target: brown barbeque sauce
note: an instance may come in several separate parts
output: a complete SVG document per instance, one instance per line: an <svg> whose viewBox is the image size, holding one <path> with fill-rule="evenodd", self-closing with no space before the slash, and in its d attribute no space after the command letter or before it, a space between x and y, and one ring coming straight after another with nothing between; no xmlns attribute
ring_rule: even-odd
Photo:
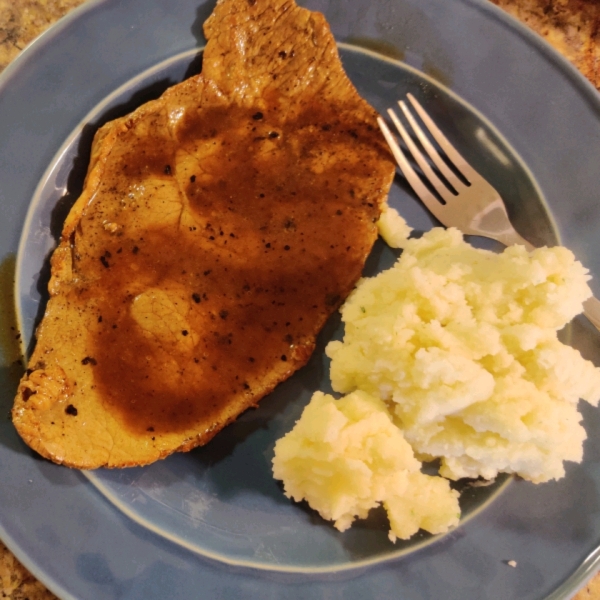
<svg viewBox="0 0 600 600"><path fill-rule="evenodd" d="M378 195L365 184L385 150L372 125L310 108L291 121L278 118L277 110L228 107L186 112L177 122L175 139L166 134L169 116L163 111L143 131L132 127L111 154L106 177L79 224L74 247L74 269L82 278L77 293L96 307L98 324L89 331L95 388L131 431L156 434L181 431L210 420L234 394L249 394L260 399L262 380L276 365L287 376L306 360L316 333L353 287L374 239L374 223L380 210L368 199ZM142 293L153 289L167 290L179 316L173 320L158 307L145 316L162 322L148 332L134 319L132 307Z"/></svg>

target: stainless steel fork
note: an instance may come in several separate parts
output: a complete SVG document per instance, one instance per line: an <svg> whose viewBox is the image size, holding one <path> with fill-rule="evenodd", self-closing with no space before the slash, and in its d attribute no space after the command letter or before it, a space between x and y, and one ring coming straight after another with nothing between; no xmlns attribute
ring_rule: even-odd
<svg viewBox="0 0 600 600"><path fill-rule="evenodd" d="M379 116L378 123L403 174L417 195L436 218L446 226L457 228L466 234L483 236L499 241L505 245L522 244L529 250L533 250L534 246L518 234L510 222L505 205L499 194L461 155L451 144L419 103L411 94L407 94L408 99L431 135L458 172L463 176L465 182L451 169L427 136L404 101L399 101L399 106L429 159L425 157L393 110L389 108L388 113L408 150L419 167L423 175L445 203L440 202L420 178L383 119ZM593 297L584 302L584 314L596 328L600 331L600 301ZM446 182L436 174L430 163L435 166Z"/></svg>

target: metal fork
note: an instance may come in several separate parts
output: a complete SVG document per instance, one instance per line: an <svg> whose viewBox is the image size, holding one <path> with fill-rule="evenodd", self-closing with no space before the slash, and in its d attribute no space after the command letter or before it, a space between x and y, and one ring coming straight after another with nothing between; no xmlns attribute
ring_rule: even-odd
<svg viewBox="0 0 600 600"><path fill-rule="evenodd" d="M431 135L466 183L451 169L427 136L404 101L399 101L399 105L410 126L429 158L425 157L393 110L389 108L388 113L406 146L424 176L444 202L440 202L420 178L383 119L379 116L378 123L403 174L417 195L436 218L447 227L455 227L466 234L486 237L499 241L505 245L522 244L530 251L535 247L518 234L510 222L505 205L499 194L461 155L451 144L415 98L409 92L408 99ZM600 301L592 297L584 302L584 314L596 328L600 331ZM439 177L431 166L429 159L446 181Z"/></svg>

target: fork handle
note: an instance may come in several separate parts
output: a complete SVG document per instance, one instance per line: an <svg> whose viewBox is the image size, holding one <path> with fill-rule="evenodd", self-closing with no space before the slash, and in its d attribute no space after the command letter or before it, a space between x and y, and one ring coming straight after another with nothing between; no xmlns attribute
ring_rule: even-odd
<svg viewBox="0 0 600 600"><path fill-rule="evenodd" d="M530 252L537 248L524 238L519 235L513 228L511 230L503 232L494 237L503 244L507 246L514 245L523 245Z"/></svg>
<svg viewBox="0 0 600 600"><path fill-rule="evenodd" d="M583 304L584 310L584 314L593 325L600 331L600 301L596 297L592 296L586 300Z"/></svg>
<svg viewBox="0 0 600 600"><path fill-rule="evenodd" d="M584 314L589 321L600 331L600 302L596 297L592 296L583 303ZM520 244L525 246L528 251L532 251L536 247L520 236L515 230L498 235L498 241L500 241L506 245Z"/></svg>

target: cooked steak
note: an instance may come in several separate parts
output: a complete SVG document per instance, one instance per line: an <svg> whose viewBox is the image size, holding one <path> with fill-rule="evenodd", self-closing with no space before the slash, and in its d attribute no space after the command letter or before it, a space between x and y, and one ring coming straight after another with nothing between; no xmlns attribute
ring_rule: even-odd
<svg viewBox="0 0 600 600"><path fill-rule="evenodd" d="M171 88L158 99L101 128L95 138L84 191L71 210L51 261L50 300L37 333L37 343L15 401L12 419L21 436L36 451L55 462L84 469L140 465L207 443L216 433L308 361L320 328L353 288L377 234L375 224L394 173L394 165L379 134L374 110L359 96L342 69L333 39L323 15L299 8L290 0L220 0L204 27L207 39L202 73Z"/></svg>

